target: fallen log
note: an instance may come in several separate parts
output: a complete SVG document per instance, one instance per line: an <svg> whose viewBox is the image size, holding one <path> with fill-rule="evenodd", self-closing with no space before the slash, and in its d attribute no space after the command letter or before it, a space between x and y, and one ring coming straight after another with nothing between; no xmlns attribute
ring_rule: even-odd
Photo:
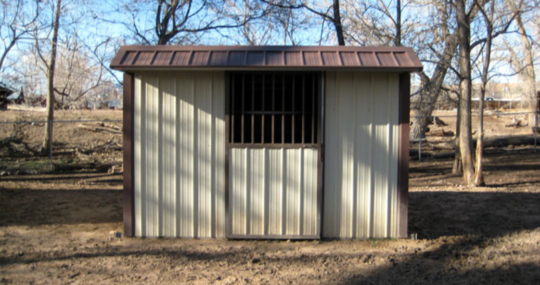
<svg viewBox="0 0 540 285"><path fill-rule="evenodd" d="M429 135L434 136L450 136L450 137L455 135L454 132L450 131L445 131L444 129L440 129L438 130L434 130L429 132Z"/></svg>
<svg viewBox="0 0 540 285"><path fill-rule="evenodd" d="M54 166L54 170L57 171L71 171L87 169L91 169L99 171L109 171L112 167L117 166L121 166L123 162L113 162L103 163L94 162L90 163L82 163L74 164L66 163L68 164L55 163Z"/></svg>
<svg viewBox="0 0 540 285"><path fill-rule="evenodd" d="M451 150L455 149L455 142L453 141L449 141L447 142L431 143L430 145L433 149L438 150Z"/></svg>
<svg viewBox="0 0 540 285"><path fill-rule="evenodd" d="M123 173L123 164L119 166L118 165L114 165L109 168L108 173L110 174L119 173Z"/></svg>
<svg viewBox="0 0 540 285"><path fill-rule="evenodd" d="M97 126L84 124L81 124L77 126L80 129L82 129L95 132L108 132L118 134L122 134L122 131L120 130L108 127L101 126Z"/></svg>
<svg viewBox="0 0 540 285"><path fill-rule="evenodd" d="M483 143L484 147L505 147L509 145L534 145L534 136L514 136L512 137L498 137L484 138ZM430 142L430 146L436 149L454 149L454 141L449 141L451 142L431 143ZM473 139L473 146L476 146L476 139ZM411 141L411 143L416 143L416 141ZM415 149L411 147L411 150Z"/></svg>
<svg viewBox="0 0 540 285"><path fill-rule="evenodd" d="M484 139L483 143L484 147L505 147L511 145L530 145L534 144L534 137L532 136L516 136L514 137L508 137L492 138L488 138ZM476 140L474 140L474 145L476 145Z"/></svg>
<svg viewBox="0 0 540 285"><path fill-rule="evenodd" d="M519 120L513 119L513 122L510 124L505 125L505 127L510 128L517 128L522 127L522 123L521 120Z"/></svg>

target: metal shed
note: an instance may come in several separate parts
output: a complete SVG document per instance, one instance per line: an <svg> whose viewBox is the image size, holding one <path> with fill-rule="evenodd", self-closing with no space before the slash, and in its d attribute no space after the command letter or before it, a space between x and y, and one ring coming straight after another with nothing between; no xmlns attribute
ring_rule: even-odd
<svg viewBox="0 0 540 285"><path fill-rule="evenodd" d="M200 238L316 239L321 238L395 238L407 236L408 150L410 72L422 71L422 65L411 48L398 47L186 46L122 46L110 66L124 72L124 223L126 236Z"/></svg>

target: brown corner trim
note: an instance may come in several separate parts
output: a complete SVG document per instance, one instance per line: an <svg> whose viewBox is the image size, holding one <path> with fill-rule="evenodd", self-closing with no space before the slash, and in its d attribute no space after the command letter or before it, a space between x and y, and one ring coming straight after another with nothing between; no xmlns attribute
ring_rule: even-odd
<svg viewBox="0 0 540 285"><path fill-rule="evenodd" d="M225 237L228 239L232 232L232 213L230 207L230 167L230 149L229 147L231 127L230 122L230 116L231 112L230 107L230 73L225 71L225 137Z"/></svg>
<svg viewBox="0 0 540 285"><path fill-rule="evenodd" d="M134 117L134 85L133 74L129 73L124 73L123 82L123 187L123 209L124 235L127 237L133 237L135 229L134 226L134 174Z"/></svg>
<svg viewBox="0 0 540 285"><path fill-rule="evenodd" d="M318 77L318 86L319 90L317 96L317 135L318 153L317 172L318 176L317 181L317 233L318 239L323 238L324 210L324 182L325 160L325 138L323 137L325 134L325 121L324 112L326 104L325 98L326 90L326 72L321 72Z"/></svg>
<svg viewBox="0 0 540 285"><path fill-rule="evenodd" d="M397 216L398 218L397 228L398 238L408 238L408 188L409 166L409 141L410 99L410 73L404 73L399 75L399 132L398 167L398 191L397 196L398 202Z"/></svg>

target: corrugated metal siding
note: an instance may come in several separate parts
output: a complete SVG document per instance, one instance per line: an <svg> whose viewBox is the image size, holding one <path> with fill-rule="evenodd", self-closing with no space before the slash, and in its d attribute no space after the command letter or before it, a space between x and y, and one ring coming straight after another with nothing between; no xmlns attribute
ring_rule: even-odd
<svg viewBox="0 0 540 285"><path fill-rule="evenodd" d="M122 46L111 63L111 67L120 70L141 70L141 68L179 68L192 67L213 69L227 67L257 69L264 69L280 67L322 70L327 70L337 68L345 68L359 70L383 70L418 71L422 70L422 64L412 49L404 47L381 47L307 46L182 46L163 45L159 46Z"/></svg>
<svg viewBox="0 0 540 285"><path fill-rule="evenodd" d="M325 159L323 238L374 238L397 237L397 170L399 125L398 120L398 99L399 75L390 73L332 72L327 72L326 78Z"/></svg>
<svg viewBox="0 0 540 285"><path fill-rule="evenodd" d="M268 149L232 148L230 152L230 182L231 235L236 236L291 236L316 236L318 232L317 219L317 163L318 149Z"/></svg>
<svg viewBox="0 0 540 285"><path fill-rule="evenodd" d="M225 237L225 115L224 72L183 72L141 73L135 75L134 125L135 149L135 235L150 237Z"/></svg>

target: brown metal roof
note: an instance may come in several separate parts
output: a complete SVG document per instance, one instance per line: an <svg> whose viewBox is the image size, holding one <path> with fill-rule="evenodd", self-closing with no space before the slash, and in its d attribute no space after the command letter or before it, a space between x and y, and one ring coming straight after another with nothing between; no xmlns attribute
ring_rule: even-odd
<svg viewBox="0 0 540 285"><path fill-rule="evenodd" d="M354 70L369 70L418 72L422 70L422 64L413 50L405 47L370 47L316 46L122 46L111 63L111 68L124 71L151 69L188 69L192 68L230 70L246 69L251 70L335 70L339 69Z"/></svg>

